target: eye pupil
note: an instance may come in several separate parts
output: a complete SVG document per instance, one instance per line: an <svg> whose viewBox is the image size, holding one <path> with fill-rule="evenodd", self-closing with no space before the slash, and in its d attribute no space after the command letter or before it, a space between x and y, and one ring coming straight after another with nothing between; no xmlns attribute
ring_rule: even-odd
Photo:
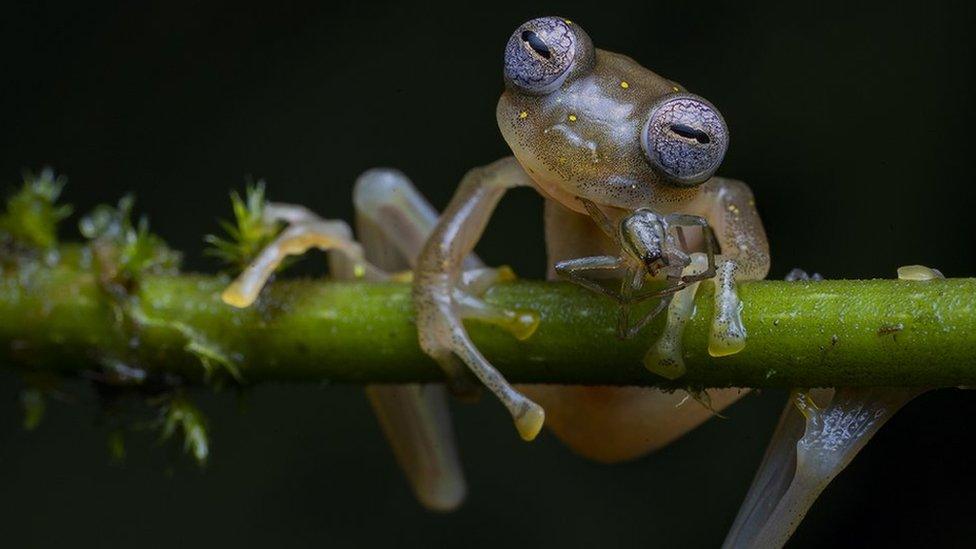
<svg viewBox="0 0 976 549"><path fill-rule="evenodd" d="M670 131L679 136L689 139L695 140L701 144L708 144L711 140L707 133L703 131L684 124L674 123L669 126Z"/></svg>
<svg viewBox="0 0 976 549"><path fill-rule="evenodd" d="M521 39L538 55L546 59L550 59L552 55L551 51L542 39L534 32L529 30L526 30L521 33Z"/></svg>

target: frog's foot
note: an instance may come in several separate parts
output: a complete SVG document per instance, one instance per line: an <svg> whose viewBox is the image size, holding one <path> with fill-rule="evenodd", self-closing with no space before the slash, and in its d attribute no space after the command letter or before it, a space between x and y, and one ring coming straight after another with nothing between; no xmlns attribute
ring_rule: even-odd
<svg viewBox="0 0 976 549"><path fill-rule="evenodd" d="M667 321L663 332L644 357L644 365L650 371L668 379L675 379L685 374L685 367L682 355L682 338L686 323L694 313L694 299L700 282L696 281L690 284L675 294L668 307ZM696 275L705 272L708 267L708 261L704 254L696 253L691 255L691 263L683 269L682 276Z"/></svg>
<svg viewBox="0 0 976 549"><path fill-rule="evenodd" d="M429 287L424 279L415 286L415 301L437 304L438 308L433 315L425 306L418 307L418 323L421 349L434 358L454 383L460 383L462 393L467 389L471 372L502 402L512 416L520 436L527 441L533 440L542 428L545 416L542 408L511 387L501 374L490 364L473 343L463 325L464 319L478 319L502 326L518 337L527 338L535 330L539 318L533 313L518 312L497 308L459 288ZM451 296L444 300L443 295Z"/></svg>
<svg viewBox="0 0 976 549"><path fill-rule="evenodd" d="M497 268L482 267L466 271L462 274L461 283L454 293L454 301L460 309L462 318L475 319L501 327L522 342L533 335L539 324L540 318L537 312L523 309L508 309L495 306L485 302L482 298L489 288L497 283L515 280L516 276L510 267L504 266Z"/></svg>
<svg viewBox="0 0 976 549"><path fill-rule="evenodd" d="M381 272L364 260L362 249L353 238L350 227L343 221L323 219L302 206L270 203L265 208L265 219L271 223L283 221L289 223L283 232L254 259L236 279L222 292L221 297L224 302L235 307L243 308L251 305L276 269L287 256L300 255L314 248L338 254L345 257L355 276L370 276L375 279L384 277Z"/></svg>
<svg viewBox="0 0 976 549"><path fill-rule="evenodd" d="M710 331L708 351L711 356L718 357L736 354L745 348L747 333L742 320L742 311L743 305L737 294L735 280L735 274L738 267L736 262L732 260L726 260L719 264L715 279L714 314Z"/></svg>

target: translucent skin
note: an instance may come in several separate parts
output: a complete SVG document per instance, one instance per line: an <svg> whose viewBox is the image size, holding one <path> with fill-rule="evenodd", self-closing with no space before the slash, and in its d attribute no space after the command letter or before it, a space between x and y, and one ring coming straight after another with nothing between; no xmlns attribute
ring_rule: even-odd
<svg viewBox="0 0 976 549"><path fill-rule="evenodd" d="M527 94L515 86L508 86L497 104L496 115L501 133L539 192L550 200L546 208L546 235L550 270L555 261L610 252L614 245L592 222L577 197L582 197L604 207L609 216L617 218L642 206L663 213L678 212L704 216L714 230L722 249L718 296L720 313L713 324L713 355L732 354L743 347L746 331L728 336L730 324L734 330L740 304L734 292L734 279L764 279L769 267L768 243L749 188L740 182L713 177L698 186L674 186L653 169L641 145L641 135L649 113L662 99L688 94L681 86L646 69L629 57L593 48L591 53L581 53L582 66L574 67L560 88L542 95ZM675 409L685 394L669 394L651 389L524 386L519 388L545 407L549 418L547 424L561 439L582 455L605 462L633 459L662 446L711 417L711 412L694 403ZM713 408L721 409L746 392L734 390L710 391ZM665 337L677 339L680 354L680 332L666 331ZM588 36L579 43L590 48Z"/></svg>

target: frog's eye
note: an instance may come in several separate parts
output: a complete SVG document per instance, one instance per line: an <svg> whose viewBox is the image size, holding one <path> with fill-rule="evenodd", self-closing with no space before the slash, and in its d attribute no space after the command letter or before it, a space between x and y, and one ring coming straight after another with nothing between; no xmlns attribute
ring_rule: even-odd
<svg viewBox="0 0 976 549"><path fill-rule="evenodd" d="M505 50L504 71L506 81L520 90L532 94L546 94L558 88L565 80L575 63L584 57L588 39L581 29L575 28L573 24L562 18L556 17L543 17L527 21L515 31L509 40Z"/></svg>
<svg viewBox="0 0 976 549"><path fill-rule="evenodd" d="M689 94L676 94L667 96L657 103L652 109L642 133L642 146L655 171L673 184L681 186L691 186L699 184L711 177L721 163L728 145L728 129L719 111L705 99Z"/></svg>

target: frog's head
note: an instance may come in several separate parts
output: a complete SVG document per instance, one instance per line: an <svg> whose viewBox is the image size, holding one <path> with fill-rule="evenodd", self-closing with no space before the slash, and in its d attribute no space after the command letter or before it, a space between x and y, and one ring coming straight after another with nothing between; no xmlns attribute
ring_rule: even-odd
<svg viewBox="0 0 976 549"><path fill-rule="evenodd" d="M512 35L505 50L504 73L506 88L496 109L500 131L521 164L544 192L574 210L583 211L575 197L583 197L598 204L633 209L650 204L682 201L694 195L698 186L712 176L722 160L728 144L728 131L720 112L706 100L683 90L681 86L646 69L628 57L594 48L587 32L571 21L557 17L544 17L525 22Z"/></svg>

